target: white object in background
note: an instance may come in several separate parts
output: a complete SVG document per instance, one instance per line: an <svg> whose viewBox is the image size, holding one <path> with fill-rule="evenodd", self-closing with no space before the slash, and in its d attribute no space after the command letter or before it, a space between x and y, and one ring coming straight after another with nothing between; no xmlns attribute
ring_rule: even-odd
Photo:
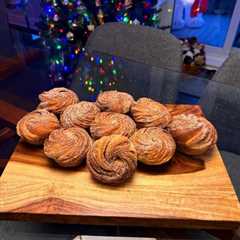
<svg viewBox="0 0 240 240"><path fill-rule="evenodd" d="M216 69L222 66L222 65L229 55L229 53L228 51L224 51L224 49L220 48L218 48L206 45L205 47L206 57L206 67L207 69L211 68L215 68Z"/></svg>
<svg viewBox="0 0 240 240"><path fill-rule="evenodd" d="M161 2L163 3L160 6L161 10L159 14L159 27L163 27L162 28L166 27L167 28L171 26L172 21L172 17L174 5L174 0L166 0Z"/></svg>

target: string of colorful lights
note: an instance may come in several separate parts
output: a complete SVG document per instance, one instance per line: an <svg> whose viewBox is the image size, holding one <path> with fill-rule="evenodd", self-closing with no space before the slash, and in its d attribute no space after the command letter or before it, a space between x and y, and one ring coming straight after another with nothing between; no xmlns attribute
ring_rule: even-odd
<svg viewBox="0 0 240 240"><path fill-rule="evenodd" d="M110 57L98 55L91 55L86 52L81 55L82 59L81 64L79 64L76 70L75 75L78 80L80 80L79 84L91 94L94 95L97 91L97 93L107 89L115 88L118 84L119 80L124 79L123 73L120 62L114 57Z"/></svg>

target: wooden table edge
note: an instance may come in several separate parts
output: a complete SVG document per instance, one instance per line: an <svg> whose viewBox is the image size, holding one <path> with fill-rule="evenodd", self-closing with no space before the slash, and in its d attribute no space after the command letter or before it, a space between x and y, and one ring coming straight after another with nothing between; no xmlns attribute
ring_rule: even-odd
<svg viewBox="0 0 240 240"><path fill-rule="evenodd" d="M200 229L220 229L233 230L237 229L240 225L240 221L229 221L221 220L217 221L189 219L185 218L186 219L172 218L173 219L165 218L148 218L120 217L114 217L108 216L104 217L100 216L90 216L82 215L82 216L71 215L43 214L38 213L34 214L21 212L23 213L15 212L8 213L0 212L0 220L27 221L43 223L48 223L71 224L83 224L105 226L121 226L144 227L171 228L177 228Z"/></svg>

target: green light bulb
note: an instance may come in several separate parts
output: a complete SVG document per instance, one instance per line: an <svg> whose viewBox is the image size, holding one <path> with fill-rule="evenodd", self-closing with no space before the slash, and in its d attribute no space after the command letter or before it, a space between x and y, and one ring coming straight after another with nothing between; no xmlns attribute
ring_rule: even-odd
<svg viewBox="0 0 240 240"><path fill-rule="evenodd" d="M128 23L129 21L129 19L126 15L123 19L124 24L125 23Z"/></svg>
<svg viewBox="0 0 240 240"><path fill-rule="evenodd" d="M152 21L156 21L157 20L157 16L155 14L152 18Z"/></svg>

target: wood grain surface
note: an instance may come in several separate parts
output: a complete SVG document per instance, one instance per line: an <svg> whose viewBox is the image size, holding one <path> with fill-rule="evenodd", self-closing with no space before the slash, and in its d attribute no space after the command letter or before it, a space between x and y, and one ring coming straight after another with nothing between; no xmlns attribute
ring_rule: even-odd
<svg viewBox="0 0 240 240"><path fill-rule="evenodd" d="M195 159L186 159L184 155L174 157L181 159L176 164L172 163L168 170L162 171L151 171L140 166L137 172L131 180L125 184L117 187L113 187L100 184L93 180L84 165L76 169L70 170L60 169L50 160L45 157L41 148L33 146L20 142L10 160L0 180L0 219L35 220L36 221L71 223L122 225L181 228L212 228L233 229L240 225L240 206L217 147L210 152ZM174 115L183 112L191 112L201 115L201 109L197 106L169 106L168 107ZM187 173L175 174L182 170L182 165L187 165ZM194 172L190 166L194 166Z"/></svg>

